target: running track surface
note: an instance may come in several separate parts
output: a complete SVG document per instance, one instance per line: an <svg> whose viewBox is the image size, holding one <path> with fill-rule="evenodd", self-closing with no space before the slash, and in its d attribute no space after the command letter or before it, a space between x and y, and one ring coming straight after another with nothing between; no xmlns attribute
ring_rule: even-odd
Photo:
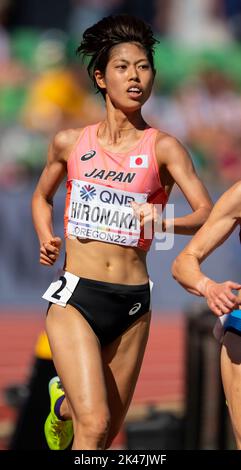
<svg viewBox="0 0 241 470"><path fill-rule="evenodd" d="M156 404L169 407L173 404L182 404L184 399L184 319L179 313L170 314L162 312L161 315L153 315L149 340L141 372L132 403L130 413L147 405ZM34 360L34 349L39 332L43 329L44 316L35 312L33 315L19 312L6 312L0 311L0 425L2 429L12 424L16 416L15 411L6 405L3 390L9 385L25 383L31 371L31 366ZM113 445L114 448L123 445L124 436L123 429L117 437ZM7 441L2 436L0 431L0 450L7 447Z"/></svg>

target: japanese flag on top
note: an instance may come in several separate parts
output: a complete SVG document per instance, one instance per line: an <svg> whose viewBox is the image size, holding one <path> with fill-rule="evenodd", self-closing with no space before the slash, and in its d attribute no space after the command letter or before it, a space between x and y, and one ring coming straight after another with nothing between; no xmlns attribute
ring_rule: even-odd
<svg viewBox="0 0 241 470"><path fill-rule="evenodd" d="M138 155L136 156L130 156L130 168L148 168L148 155Z"/></svg>

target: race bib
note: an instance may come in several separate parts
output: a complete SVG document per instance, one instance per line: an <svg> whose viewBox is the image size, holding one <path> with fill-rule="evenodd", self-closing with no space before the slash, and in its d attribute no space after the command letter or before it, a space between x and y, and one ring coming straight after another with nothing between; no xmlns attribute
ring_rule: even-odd
<svg viewBox="0 0 241 470"><path fill-rule="evenodd" d="M59 305L65 307L67 302L71 296L75 289L79 280L79 277L63 270L59 270L57 274L56 278L50 285L42 297L43 298L48 301Z"/></svg>
<svg viewBox="0 0 241 470"><path fill-rule="evenodd" d="M72 184L68 214L68 221L67 232L70 237L83 238L87 238L101 241L129 246L137 246L140 236L140 221L135 217L131 204L134 201L138 203L145 203L147 200L147 194L143 193L136 193L103 186L99 184L73 179Z"/></svg>

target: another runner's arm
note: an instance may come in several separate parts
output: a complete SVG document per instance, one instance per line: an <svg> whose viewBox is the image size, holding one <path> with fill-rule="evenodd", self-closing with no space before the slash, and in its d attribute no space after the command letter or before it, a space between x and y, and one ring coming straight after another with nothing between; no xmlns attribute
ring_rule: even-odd
<svg viewBox="0 0 241 470"><path fill-rule="evenodd" d="M180 234L193 235L203 224L209 215L213 205L210 197L206 189L199 178L196 173L191 159L187 151L178 140L173 137L167 135L163 139L162 135L157 142L157 157L160 167L164 164L167 171L180 188L192 208L193 212L182 217L175 218L174 221L166 221L166 229L168 232L168 225L174 224L174 232Z"/></svg>
<svg viewBox="0 0 241 470"><path fill-rule="evenodd" d="M232 293L232 289L240 289L240 285L231 281L227 281L224 283L217 284L201 272L200 266L201 262L213 251L225 241L234 230L241 220L241 209L240 205L241 195L241 183L238 183L227 191L222 196L215 205L207 221L185 248L176 258L172 266L172 272L175 279L186 289L190 292L200 296L205 296L211 302L214 297L219 298L219 304L226 295L226 306L227 304L227 297L229 302L237 302L237 297ZM209 291L213 289L212 295Z"/></svg>

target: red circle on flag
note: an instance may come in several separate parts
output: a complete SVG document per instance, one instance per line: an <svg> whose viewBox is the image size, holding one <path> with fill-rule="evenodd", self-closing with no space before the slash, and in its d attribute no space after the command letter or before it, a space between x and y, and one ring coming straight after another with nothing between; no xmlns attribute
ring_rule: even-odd
<svg viewBox="0 0 241 470"><path fill-rule="evenodd" d="M137 165L141 165L143 162L142 158L138 157L135 161L136 166Z"/></svg>

